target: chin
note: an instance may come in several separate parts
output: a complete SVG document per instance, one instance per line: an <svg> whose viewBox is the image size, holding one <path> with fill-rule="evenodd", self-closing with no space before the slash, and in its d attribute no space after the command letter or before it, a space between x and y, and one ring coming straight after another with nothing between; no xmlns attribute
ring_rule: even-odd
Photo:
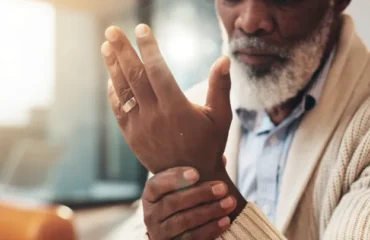
<svg viewBox="0 0 370 240"><path fill-rule="evenodd" d="M285 98L295 94L293 91L281 93L281 81L275 77L281 74L274 71L272 66L267 66L259 67L247 65L233 58L231 61L232 62L230 71L232 84L231 94L237 105L236 107L241 107L251 111L258 111L271 108L284 102Z"/></svg>
<svg viewBox="0 0 370 240"><path fill-rule="evenodd" d="M232 85L231 91L232 97L238 105L237 107L241 107L250 110L257 111L270 109L279 105L296 96L307 85L310 80L310 71L306 72L306 68L297 67L293 62L288 62L283 65L276 65L260 68L256 68L242 63L235 58L231 58L231 68L230 70ZM314 69L316 65L311 68Z"/></svg>
<svg viewBox="0 0 370 240"><path fill-rule="evenodd" d="M239 66L238 67L242 69L248 77L250 79L254 79L256 80L266 78L274 74L274 71L278 71L280 69L284 68L287 61L278 62L262 64L247 64L241 61L236 58L234 58L235 60L233 61L237 61Z"/></svg>
<svg viewBox="0 0 370 240"><path fill-rule="evenodd" d="M245 65L245 70L249 77L249 78L254 79L262 78L271 74L273 66L271 65Z"/></svg>

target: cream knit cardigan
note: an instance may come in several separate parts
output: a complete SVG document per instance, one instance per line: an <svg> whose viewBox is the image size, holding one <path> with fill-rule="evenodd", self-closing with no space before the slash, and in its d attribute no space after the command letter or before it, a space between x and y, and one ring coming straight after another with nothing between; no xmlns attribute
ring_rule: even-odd
<svg viewBox="0 0 370 240"><path fill-rule="evenodd" d="M356 33L352 18L343 14L343 26L336 54L324 88L323 94L317 107L305 116L294 137L288 157L281 187L280 196L278 203L276 225L272 224L254 204L250 203L232 224L228 231L218 238L223 240L256 239L292 239L296 240L321 239L327 240L332 239L344 240L357 239L370 239L370 82L370 55L368 50ZM227 171L235 183L237 168L237 155L239 147L240 131L240 123L235 117L231 127L225 154L228 159ZM145 235L145 226L143 222L142 211L140 207L135 216L116 233L116 238L110 239L143 239ZM188 96L191 101L202 104L204 101L207 89L206 84L200 84L188 92Z"/></svg>

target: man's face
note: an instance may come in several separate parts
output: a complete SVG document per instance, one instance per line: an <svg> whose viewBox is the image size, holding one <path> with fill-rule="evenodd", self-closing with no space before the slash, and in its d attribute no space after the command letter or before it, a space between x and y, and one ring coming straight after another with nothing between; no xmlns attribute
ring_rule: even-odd
<svg viewBox="0 0 370 240"><path fill-rule="evenodd" d="M329 36L333 27L335 15L334 1L330 0L216 0L217 9L221 22L221 27L224 32L224 53L230 55L232 62L231 73L237 89L233 92L244 107L256 110L274 107L295 96L305 87L320 64L325 50L328 46Z"/></svg>

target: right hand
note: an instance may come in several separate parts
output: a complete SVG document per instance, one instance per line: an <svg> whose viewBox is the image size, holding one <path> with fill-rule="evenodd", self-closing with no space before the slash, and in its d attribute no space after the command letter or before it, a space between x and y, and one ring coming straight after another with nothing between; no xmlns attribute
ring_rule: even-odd
<svg viewBox="0 0 370 240"><path fill-rule="evenodd" d="M157 174L148 181L144 190L143 197L144 220L151 240L183 239L202 240L215 239L230 227L230 219L228 216L236 207L236 201L234 197L228 195L227 185L221 181L204 182L200 184L196 184L199 179L199 174L195 169L188 167L176 167Z"/></svg>

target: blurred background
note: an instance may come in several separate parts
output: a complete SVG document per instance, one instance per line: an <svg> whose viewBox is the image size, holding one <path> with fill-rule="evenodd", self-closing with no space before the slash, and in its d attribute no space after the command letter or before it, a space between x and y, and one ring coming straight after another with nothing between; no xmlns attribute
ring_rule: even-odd
<svg viewBox="0 0 370 240"><path fill-rule="evenodd" d="M142 21L151 25L158 39L162 51L181 88L185 90L198 82L206 79L210 67L220 54L221 39L215 13L213 0L22 0L0 0L0 27L2 36L0 48L0 198L10 202L29 201L47 204L63 204L75 210L76 216L76 226L79 239L101 239L133 211L128 205L140 196L147 174L126 145L117 126L106 97L108 75L103 63L100 52L100 46L104 39L104 30L111 25L116 25L122 28L132 40L135 26ZM355 19L359 32L370 47L369 13L370 4L369 0L355 0L348 11Z"/></svg>

